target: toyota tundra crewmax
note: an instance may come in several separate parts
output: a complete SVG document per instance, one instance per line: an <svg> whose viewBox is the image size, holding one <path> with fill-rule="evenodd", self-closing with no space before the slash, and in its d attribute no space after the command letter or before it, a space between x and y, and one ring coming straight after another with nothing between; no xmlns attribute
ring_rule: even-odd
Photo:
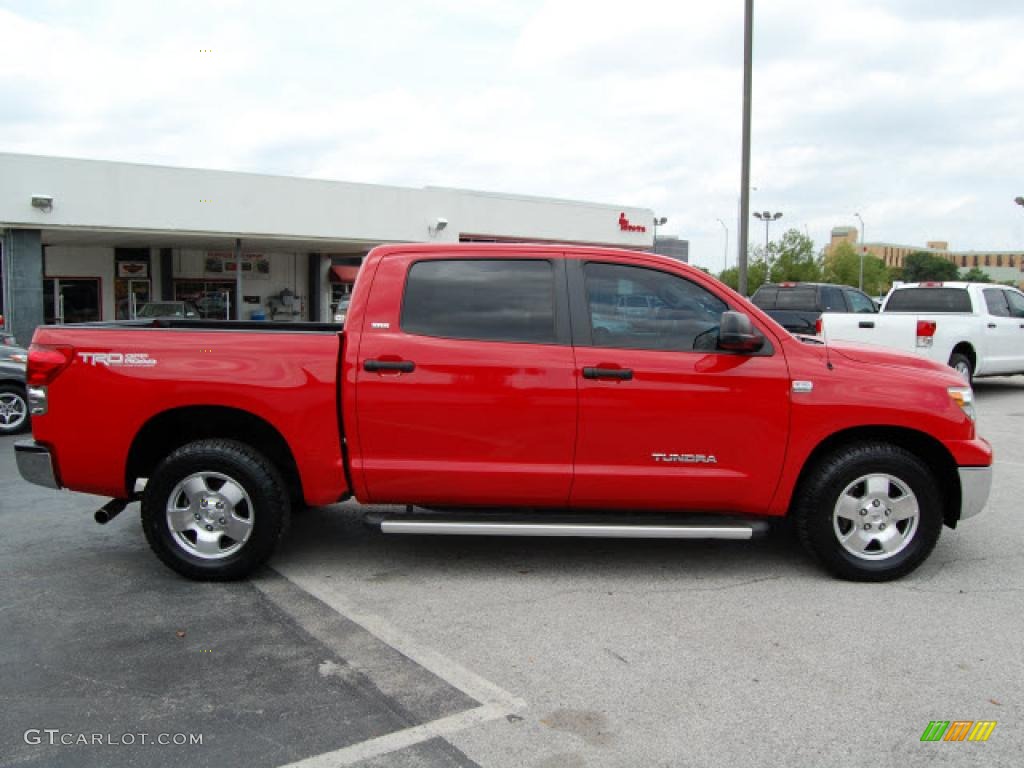
<svg viewBox="0 0 1024 768"><path fill-rule="evenodd" d="M191 579L243 578L272 554L298 505L329 505L352 497L365 504L402 505L366 517L384 533L748 539L787 516L810 553L839 578L879 582L907 574L927 558L941 532L984 508L991 484L992 449L976 432L972 389L962 375L938 362L899 352L792 336L746 299L689 265L642 252L550 245L409 245L376 247L360 269L343 328L337 325L217 322L174 318L39 328L29 351L27 381L34 439L15 444L20 473L32 483L110 497L95 517L103 523L137 500L148 544L165 564Z"/></svg>

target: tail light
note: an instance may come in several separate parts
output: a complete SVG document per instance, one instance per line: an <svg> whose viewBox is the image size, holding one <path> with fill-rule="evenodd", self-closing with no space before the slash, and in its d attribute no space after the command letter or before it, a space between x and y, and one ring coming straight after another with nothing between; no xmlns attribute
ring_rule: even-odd
<svg viewBox="0 0 1024 768"><path fill-rule="evenodd" d="M820 336L823 332L823 323L820 315L815 322L815 334Z"/></svg>
<svg viewBox="0 0 1024 768"><path fill-rule="evenodd" d="M937 323L933 321L927 321L917 320L916 337L916 347L931 347L933 343L933 338L937 327Z"/></svg>
<svg viewBox="0 0 1024 768"><path fill-rule="evenodd" d="M71 363L73 356L73 349L68 346L56 346L37 344L31 344L29 349L26 379L29 387L39 387L48 385Z"/></svg>

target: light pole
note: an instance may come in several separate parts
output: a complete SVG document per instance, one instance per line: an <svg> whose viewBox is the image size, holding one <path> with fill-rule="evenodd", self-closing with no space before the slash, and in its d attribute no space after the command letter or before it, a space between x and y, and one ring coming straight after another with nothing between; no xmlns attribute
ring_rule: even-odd
<svg viewBox="0 0 1024 768"><path fill-rule="evenodd" d="M741 186L740 213L738 225L738 290L741 295L747 296L747 265L749 193L750 189L750 144L751 122L752 68L753 33L753 0L744 0L744 63L741 156Z"/></svg>
<svg viewBox="0 0 1024 768"><path fill-rule="evenodd" d="M657 230L658 226L663 225L667 223L668 218L663 216L661 217L655 217L653 220L653 247L652 252L657 253Z"/></svg>
<svg viewBox="0 0 1024 768"><path fill-rule="evenodd" d="M724 230L725 234L725 242L723 258L723 274L727 269L728 244L729 238L729 230L727 226L722 219L718 218L716 219L722 226Z"/></svg>
<svg viewBox="0 0 1024 768"><path fill-rule="evenodd" d="M863 275L864 271L864 260L866 247L864 241L864 221L859 213L855 213L854 216L860 221L861 229L860 265L859 268L859 290L863 291L864 283Z"/></svg>
<svg viewBox="0 0 1024 768"><path fill-rule="evenodd" d="M770 222L778 220L783 216L782 212L778 212L772 213L768 210L761 212L753 212L754 217L764 221L766 233L765 248L765 258L768 259L767 252L769 244L769 228Z"/></svg>

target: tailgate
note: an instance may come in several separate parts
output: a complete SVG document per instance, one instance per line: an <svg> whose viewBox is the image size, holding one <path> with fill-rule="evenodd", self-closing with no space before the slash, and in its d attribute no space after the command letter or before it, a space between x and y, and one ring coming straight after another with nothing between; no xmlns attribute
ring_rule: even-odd
<svg viewBox="0 0 1024 768"><path fill-rule="evenodd" d="M911 352L915 351L916 341L917 315L860 314L840 313L823 313L821 317L823 338L826 342L835 341L850 341L862 344L869 344Z"/></svg>

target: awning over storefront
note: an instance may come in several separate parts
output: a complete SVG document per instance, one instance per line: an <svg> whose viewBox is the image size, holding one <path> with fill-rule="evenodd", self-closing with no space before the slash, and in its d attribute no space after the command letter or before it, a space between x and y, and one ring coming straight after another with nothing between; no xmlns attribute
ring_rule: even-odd
<svg viewBox="0 0 1024 768"><path fill-rule="evenodd" d="M359 266L331 266L330 277L331 282L338 283L354 283L360 268Z"/></svg>

